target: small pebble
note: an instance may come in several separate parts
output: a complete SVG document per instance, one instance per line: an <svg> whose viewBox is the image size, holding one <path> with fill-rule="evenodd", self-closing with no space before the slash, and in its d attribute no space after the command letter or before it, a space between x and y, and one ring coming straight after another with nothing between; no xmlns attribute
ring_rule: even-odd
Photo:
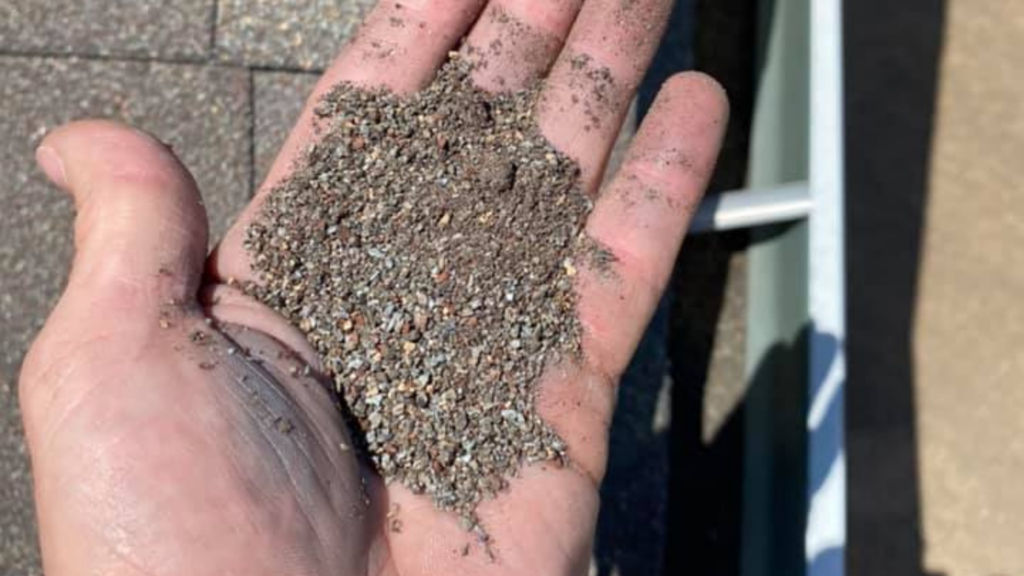
<svg viewBox="0 0 1024 576"><path fill-rule="evenodd" d="M277 417L274 422L276 427L278 431L285 434L289 434L293 431L294 427L293 423L288 418L282 417Z"/></svg>

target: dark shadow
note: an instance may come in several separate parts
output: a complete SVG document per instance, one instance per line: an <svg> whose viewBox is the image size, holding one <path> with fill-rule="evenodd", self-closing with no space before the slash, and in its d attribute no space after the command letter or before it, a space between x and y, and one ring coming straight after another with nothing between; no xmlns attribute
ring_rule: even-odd
<svg viewBox="0 0 1024 576"><path fill-rule="evenodd" d="M668 314L664 301L647 330L628 371L622 380L610 436L610 454L607 473L601 488L602 503L595 541L595 560L599 576L636 576L660 573L662 548L665 544L669 466L667 433L670 408L666 388L667 341L666 337Z"/></svg>
<svg viewBox="0 0 1024 576"><path fill-rule="evenodd" d="M730 106L729 123L709 191L714 192L741 188L745 185L756 84L755 56L758 37L758 0L695 0L695 24L693 54L694 68L710 75L723 85L728 95Z"/></svg>
<svg viewBox="0 0 1024 576"><path fill-rule="evenodd" d="M730 262L745 250L750 237L744 230L731 233L689 237L677 262L672 290L673 302L669 338L670 361L673 390L669 522L663 574L739 575L743 496L743 410L736 409L712 439L704 439L709 371L729 281L743 290L745 278L730 278ZM755 89L755 46L757 35L757 0L696 0L694 8L695 27L693 50L694 67L714 77L725 87L730 99L731 117L709 193L741 188L745 185ZM729 372L738 380L731 385L742 386L742 365Z"/></svg>
<svg viewBox="0 0 1024 576"><path fill-rule="evenodd" d="M664 553L665 565L664 574L691 574L732 576L739 574L743 499L743 407L735 409L709 442L704 437L709 373L719 320L722 313L732 257L746 248L747 233L690 237L677 263L669 347L671 353L672 411L671 463L668 540ZM743 387L742 366L732 372L738 376L735 386Z"/></svg>
<svg viewBox="0 0 1024 576"><path fill-rule="evenodd" d="M820 555L813 560L811 564L810 571L816 574L840 574L844 567L844 558L842 552L836 549L832 549Z"/></svg>
<svg viewBox="0 0 1024 576"><path fill-rule="evenodd" d="M946 7L945 0L909 0L902 2L859 0L844 2L845 37L848 264L848 345L849 385L847 389L848 505L848 573L859 575L923 575L924 570L915 410L912 335L924 212L926 206L939 64L942 49Z"/></svg>
<svg viewBox="0 0 1024 576"><path fill-rule="evenodd" d="M808 375L808 344L813 338L822 357L819 365L832 366L840 346L834 335L819 333L805 326L791 341L778 343L768 351L751 376L749 386L712 439L702 438L701 424L705 416L704 386L684 387L679 383L692 379L702 383L693 363L673 367L673 374L678 380L674 389L676 414L689 419L673 423L673 484L671 513L677 516L672 522L664 574L738 575L752 571L741 566L744 517L744 480L750 475L743 465L750 460L747 450L770 450L753 459L768 465L757 472L765 486L763 503L756 507L766 514L775 533L770 537L771 547L756 555L765 565L752 572L766 574L803 574L805 563L805 512L809 504L808 496L824 486L828 473L841 457L840 442L818 442L814 460L822 466L808 470L807 415L810 395L824 379L824 374ZM842 417L842 395L830 396L816 425L820 432L833 429ZM825 549L811 559L814 569L842 565L841 549ZM699 352L702 339L698 331L684 329L676 334L676 346L689 344L688 352ZM771 441L754 448L746 443L751 421L758 420L757 434L768 433ZM810 392L807 383L810 375L812 384Z"/></svg>

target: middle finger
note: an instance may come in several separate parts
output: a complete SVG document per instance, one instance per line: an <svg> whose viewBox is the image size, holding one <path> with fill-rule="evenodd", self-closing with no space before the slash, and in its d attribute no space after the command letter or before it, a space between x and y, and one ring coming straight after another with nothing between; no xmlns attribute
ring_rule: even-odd
<svg viewBox="0 0 1024 576"><path fill-rule="evenodd" d="M579 163L586 190L594 192L602 177L605 165L633 97L648 68L662 36L674 0L588 0L583 6L563 50L554 65L541 96L538 112L538 121L544 134L556 147Z"/></svg>
<svg viewBox="0 0 1024 576"><path fill-rule="evenodd" d="M516 90L524 88L547 73L558 54L584 0L491 0L484 12L467 37L462 50L476 66L472 79L479 86L490 91Z"/></svg>

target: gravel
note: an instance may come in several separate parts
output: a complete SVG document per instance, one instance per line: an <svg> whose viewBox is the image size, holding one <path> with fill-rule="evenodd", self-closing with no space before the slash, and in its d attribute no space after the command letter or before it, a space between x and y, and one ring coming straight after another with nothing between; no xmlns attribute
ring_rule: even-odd
<svg viewBox="0 0 1024 576"><path fill-rule="evenodd" d="M499 492L524 461L550 460L564 464L567 447L534 411L535 382L549 363L574 360L579 354L579 328L575 308L574 275L586 256L600 253L581 231L590 203L578 185L579 167L545 141L533 119L537 90L492 95L471 87L468 65L453 56L430 87L408 98L341 85L316 105L323 139L311 148L293 176L273 190L246 238L260 280L247 289L292 320L318 349L377 468L387 481L400 481L415 492L429 495L438 508L458 512L466 529L478 528L474 511L478 502Z"/></svg>

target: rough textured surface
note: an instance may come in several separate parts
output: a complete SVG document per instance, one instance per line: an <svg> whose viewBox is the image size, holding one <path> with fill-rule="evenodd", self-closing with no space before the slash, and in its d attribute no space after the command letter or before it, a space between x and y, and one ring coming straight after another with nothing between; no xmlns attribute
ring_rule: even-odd
<svg viewBox="0 0 1024 576"><path fill-rule="evenodd" d="M59 290L70 253L71 202L46 184L34 164L34 147L49 128L79 117L115 117L147 129L173 146L197 179L214 223L214 236L218 235L247 197L250 168L248 133L248 75L231 69L196 66L9 57L0 59L0 72L5 80L0 86L0 98L5 104L5 112L0 119L0 129L5 136L0 142L0 177L5 184L0 190L0 228L3 232L0 254L0 316L8 332L2 354L3 373L13 381L24 345Z"/></svg>
<svg viewBox="0 0 1024 576"><path fill-rule="evenodd" d="M221 0L219 5L216 40L216 54L219 59L248 65L319 70L326 68L342 45L356 30L363 16L376 0Z"/></svg>
<svg viewBox="0 0 1024 576"><path fill-rule="evenodd" d="M72 209L69 199L47 184L33 163L34 146L48 129L75 118L97 116L119 118L148 129L173 146L198 179L217 231L223 231L227 222L249 196L249 135L248 73L216 67L7 57L0 59L0 101L4 102L4 112L0 117L0 158L0 206L0 327L0 411L0 572L4 574L21 574L36 561L32 534L30 486L21 440L20 419L16 407L16 381L22 355L60 292L70 258Z"/></svg>
<svg viewBox="0 0 1024 576"><path fill-rule="evenodd" d="M1024 224L1024 197L1019 193L1024 145L1024 83L1015 72L1014 59L1024 48L1024 14L1013 0L992 0L979 4L968 0L951 0L947 6L946 45L940 68L934 144L932 150L930 199L924 214L923 246L913 352L917 371L924 538L924 568L956 576L1024 573L1024 549L1019 545L1024 529L1024 492L1020 489L1024 468L1024 385Z"/></svg>
<svg viewBox="0 0 1024 576"><path fill-rule="evenodd" d="M318 352L365 441L366 449L387 483L397 479L416 493L428 494L439 509L458 512L467 528L474 527L476 503L500 491L524 461L565 460L566 444L541 420L534 407L535 388L545 367L575 360L580 351L574 276L589 261L598 268L613 256L590 243L581 232L591 204L580 187L578 164L556 151L541 134L533 116L539 90L493 95L472 86L469 64L453 58L430 86L410 97L340 85L315 105L323 140L305 154L296 172L273 189L245 238L259 281L250 291L298 325Z"/></svg>
<svg viewBox="0 0 1024 576"><path fill-rule="evenodd" d="M254 182L257 187L262 183L284 141L298 117L307 98L318 78L315 74L280 72L255 72L253 76L254 144Z"/></svg>
<svg viewBox="0 0 1024 576"><path fill-rule="evenodd" d="M0 374L0 573L13 576L34 576L41 573L36 537L31 478L21 430L20 415L17 404L17 391L14 379L9 377L6 368ZM0 343L6 350L18 344L7 341L18 339L6 335ZM6 321L0 323L7 332Z"/></svg>
<svg viewBox="0 0 1024 576"><path fill-rule="evenodd" d="M0 6L0 52L127 56L166 59L204 59L210 51L214 5L215 0L5 0Z"/></svg>

